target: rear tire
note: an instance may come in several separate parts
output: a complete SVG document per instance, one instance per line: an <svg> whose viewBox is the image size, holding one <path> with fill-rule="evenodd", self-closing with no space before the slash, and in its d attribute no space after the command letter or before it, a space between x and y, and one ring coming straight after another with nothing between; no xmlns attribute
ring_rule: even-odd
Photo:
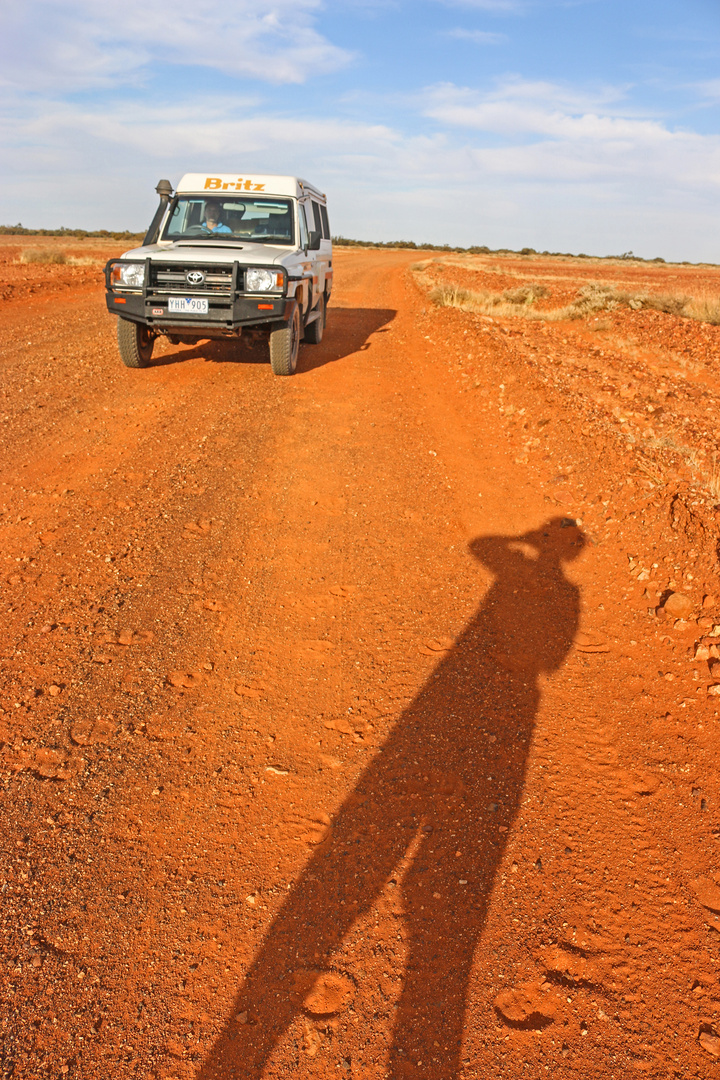
<svg viewBox="0 0 720 1080"><path fill-rule="evenodd" d="M299 308L296 304L291 319L286 326L270 331L269 344L271 369L276 376L287 376L292 374L296 371L300 339L300 313Z"/></svg>
<svg viewBox="0 0 720 1080"><path fill-rule="evenodd" d="M145 326L119 317L118 321L117 332L118 345L121 358L124 365L130 368L144 368L149 365L152 355L154 344L154 337Z"/></svg>
<svg viewBox="0 0 720 1080"><path fill-rule="evenodd" d="M315 320L305 328L304 340L307 343L316 345L320 343L322 339L326 321L326 299L323 294L320 304L320 317Z"/></svg>

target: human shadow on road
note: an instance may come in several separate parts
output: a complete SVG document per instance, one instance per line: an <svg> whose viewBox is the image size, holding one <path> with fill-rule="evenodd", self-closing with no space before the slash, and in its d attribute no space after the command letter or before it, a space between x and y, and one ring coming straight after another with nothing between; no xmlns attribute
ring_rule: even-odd
<svg viewBox="0 0 720 1080"><path fill-rule="evenodd" d="M396 1009L387 1072L390 1077L453 1080L458 1077L471 965L486 918L496 873L522 797L529 748L540 699L539 678L560 668L579 626L579 589L566 579L562 565L577 558L586 540L572 521L557 518L524 535L479 537L470 544L471 552L495 577L477 612L404 712L335 818L330 839L313 855L274 921L249 970L233 1009L233 1016L247 1012L250 1023L228 1022L198 1074L198 1080L258 1079L262 1076L269 1056L323 970L327 971L350 926L377 901L393 877L402 895L408 952L403 985Z"/></svg>
<svg viewBox="0 0 720 1080"><path fill-rule="evenodd" d="M301 342L297 373L301 374L371 347L371 338L393 320L397 313L394 309L357 308L338 307L331 305L328 310L328 320L322 342L316 346ZM198 359L212 363L269 364L269 350L266 336L253 341L249 334L238 339L203 339L196 344L171 346L172 351L153 356L149 367L163 367Z"/></svg>

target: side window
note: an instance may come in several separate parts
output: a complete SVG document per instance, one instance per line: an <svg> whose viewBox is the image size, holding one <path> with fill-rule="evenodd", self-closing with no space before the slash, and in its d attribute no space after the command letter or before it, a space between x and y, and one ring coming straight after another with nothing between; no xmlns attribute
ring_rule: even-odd
<svg viewBox="0 0 720 1080"><path fill-rule="evenodd" d="M307 250L309 243L308 225L306 215L306 209L305 204L301 204L299 208L299 220L300 242L300 249Z"/></svg>
<svg viewBox="0 0 720 1080"><path fill-rule="evenodd" d="M322 224L322 235L324 239L330 240L331 238L328 215L326 206L321 204L319 207Z"/></svg>

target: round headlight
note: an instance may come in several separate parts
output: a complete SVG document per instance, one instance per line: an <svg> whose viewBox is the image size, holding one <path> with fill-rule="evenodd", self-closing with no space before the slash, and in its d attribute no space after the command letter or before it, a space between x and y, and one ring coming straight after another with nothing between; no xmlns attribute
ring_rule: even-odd
<svg viewBox="0 0 720 1080"><path fill-rule="evenodd" d="M249 268L246 273L246 287L248 291L256 292L259 291L267 291L273 288L274 284L274 274L265 269L255 268Z"/></svg>

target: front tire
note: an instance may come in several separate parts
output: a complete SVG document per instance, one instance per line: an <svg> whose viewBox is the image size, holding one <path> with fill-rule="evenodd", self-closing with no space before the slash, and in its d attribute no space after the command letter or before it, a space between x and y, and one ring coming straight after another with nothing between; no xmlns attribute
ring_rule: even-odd
<svg viewBox="0 0 720 1080"><path fill-rule="evenodd" d="M144 368L149 365L152 355L154 344L154 337L144 325L118 317L117 336L120 355L124 365L130 368Z"/></svg>
<svg viewBox="0 0 720 1080"><path fill-rule="evenodd" d="M270 332L269 343L271 369L276 376L287 376L292 374L296 371L300 339L300 313L299 308L296 304L291 318L287 325Z"/></svg>

